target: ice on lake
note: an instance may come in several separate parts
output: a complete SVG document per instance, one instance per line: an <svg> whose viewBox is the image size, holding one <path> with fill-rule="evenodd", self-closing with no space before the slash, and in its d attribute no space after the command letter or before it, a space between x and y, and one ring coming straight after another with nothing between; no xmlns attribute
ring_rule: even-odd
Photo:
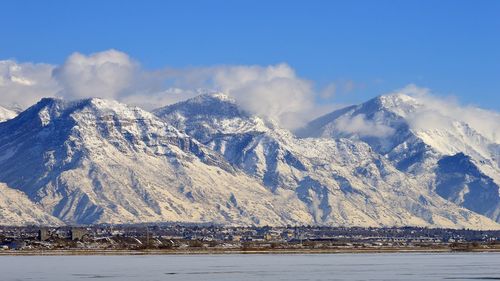
<svg viewBox="0 0 500 281"><path fill-rule="evenodd" d="M144 281L163 280L327 280L500 280L500 253L415 254L400 253L390 254L344 254L276 255L272 254L260 255L174 255L152 256L0 256L0 281L18 280L39 280L62 281L97 279L102 280Z"/></svg>

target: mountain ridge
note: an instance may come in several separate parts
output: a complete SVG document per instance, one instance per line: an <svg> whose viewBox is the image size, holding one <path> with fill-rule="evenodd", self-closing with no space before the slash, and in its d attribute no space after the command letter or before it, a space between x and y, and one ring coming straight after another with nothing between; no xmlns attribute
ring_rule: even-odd
<svg viewBox="0 0 500 281"><path fill-rule="evenodd" d="M282 188L298 191L298 197L312 208L324 207L320 216L326 211L332 213L332 205L336 199L332 198L325 198L324 191L335 192L342 189L342 183L348 187L351 181L361 179L360 186L370 186L369 179L363 179L363 176L353 175L343 170L339 176L330 176L339 172L340 167L351 161L353 165L361 165L363 160L372 157L373 161L383 163L380 167L388 164L384 159L370 152L370 148L361 142L354 142L344 139L330 141L315 139L298 139L289 131L277 128L266 127L265 122L256 117L252 117L245 113L241 114L230 114L223 119L218 111L211 116L204 113L201 125L199 116L192 112L182 112L177 109L187 104L187 109L192 100L188 100L154 111L157 115L167 121L176 120L175 124L195 138L200 138L208 146L222 155L231 163L256 179L273 191ZM225 98L219 101L206 103L206 108L199 112L216 112L216 108L208 109L214 104L226 103L222 108L237 106L234 102ZM314 167L326 166L331 165L332 159L337 165L336 169L328 168L319 169ZM344 199L344 203L349 201L350 196L337 196ZM218 96L206 96L202 99L218 99ZM199 134L199 130L212 132L209 134ZM319 200L324 203L315 204L313 200ZM356 154L346 152L359 150ZM399 173L394 170L390 170L394 175ZM338 162L333 159L343 159ZM315 195L306 194L311 192ZM314 172L316 168L319 172Z"/></svg>
<svg viewBox="0 0 500 281"><path fill-rule="evenodd" d="M274 210L269 207L273 200L285 200L281 197L266 199L266 190L250 181L236 171L221 158L188 136L156 118L151 113L111 101L92 99L69 103L52 99L45 99L21 114L14 120L0 124L1 151L10 151L10 157L4 157L0 163L0 181L9 183L11 187L23 191L34 201L40 204L49 212L68 223L84 224L101 222L116 223L151 221L172 221L217 222L231 221L250 224L255 222L272 223L292 222L303 216L299 207L294 209ZM270 201L268 205L256 205L222 206L231 199L245 201L253 200L252 192L263 195L263 202ZM34 159L32 155L41 155ZM219 185L219 191L213 188Z"/></svg>
<svg viewBox="0 0 500 281"><path fill-rule="evenodd" d="M95 98L73 101L46 98L21 113L15 118L0 124L0 180L38 206L46 213L70 224L155 222L196 222L247 225L308 225L353 226L412 226L497 229L500 225L439 196L433 191L421 186L415 177L399 170L387 159L363 141L346 138L327 139L315 138L303 139L269 121L241 110L236 101L222 94L204 95L150 112L114 101Z"/></svg>
<svg viewBox="0 0 500 281"><path fill-rule="evenodd" d="M498 213L500 209L500 195L495 194L500 182L500 167L495 150L499 143L474 128L474 124L469 124L463 120L455 119L444 112L439 112L421 96L410 96L403 93L377 97L360 105L344 108L312 121L303 129L298 132L302 137L315 136L326 138L333 138L344 137L363 141L370 145L374 150L388 159L400 170L413 175L420 179L420 183L435 189L438 179L436 175L439 161L446 157L457 155L461 153L470 156L470 160L481 172L480 176L484 182L491 178L494 182L489 209L482 212L495 220L500 220ZM361 128L358 132L354 129L344 127L345 120L361 120L372 129L384 128L386 133L378 135L365 133ZM469 188L464 180L462 185L455 187L465 192ZM429 127L425 122L430 115L433 119ZM460 202L472 210L476 209L466 202ZM473 204L479 205L483 203L478 201Z"/></svg>

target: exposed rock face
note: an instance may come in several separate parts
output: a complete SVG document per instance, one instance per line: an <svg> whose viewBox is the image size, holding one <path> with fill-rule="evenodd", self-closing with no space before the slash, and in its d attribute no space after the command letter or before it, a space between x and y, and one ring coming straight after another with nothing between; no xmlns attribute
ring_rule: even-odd
<svg viewBox="0 0 500 281"><path fill-rule="evenodd" d="M0 182L6 183L5 193L17 198L35 214L19 208L18 218L6 220L16 224L34 221L41 223L64 222L74 224L155 222L207 222L244 225L290 225L418 226L489 229L500 228L498 224L485 217L457 205L469 206L466 202L477 200L475 195L460 202L443 193L455 194L460 191L437 189L422 184L412 171L416 165L427 165L427 153L409 169L395 166L398 162L386 154L396 151L399 145L364 141L347 135L342 138L300 138L270 122L242 111L233 100L221 94L201 96L157 110L154 114L113 101L98 99L89 99L71 102L54 99L44 99L15 118L0 124ZM484 182L487 176L468 169L469 174ZM443 156L423 144L430 156ZM452 176L444 164L442 170ZM433 167L439 169L437 160Z"/></svg>
<svg viewBox="0 0 500 281"><path fill-rule="evenodd" d="M312 121L309 125L297 132L301 137L312 137L335 138L344 137L354 140L360 140L370 145L374 151L385 157L399 170L417 178L420 184L436 191L439 195L468 209L487 216L500 222L499 214L500 210L498 203L500 199L498 191L500 182L499 145L495 139L481 133L481 130L466 122L446 117L445 126L433 126L428 128L416 124L416 117L436 114L420 98L401 94L381 96L360 105L348 107L334 112ZM362 125L354 129L345 126L348 120L351 125L358 121L372 130L364 130ZM449 165L453 160L458 162ZM454 169L465 169L461 172ZM457 175L464 172L462 176Z"/></svg>
<svg viewBox="0 0 500 281"><path fill-rule="evenodd" d="M71 102L49 99L44 99L14 120L0 124L0 135L2 156L0 163L0 180L27 194L31 200L38 203L48 212L66 222L86 224L102 222L117 223L132 222L165 221L209 222L244 224L276 224L310 222L306 207L301 207L299 199L288 198L285 194L277 196L232 167L221 156L147 112L111 101L96 99ZM282 206L278 210L274 205Z"/></svg>
<svg viewBox="0 0 500 281"><path fill-rule="evenodd" d="M154 113L168 123L173 124L223 156L231 163L275 193L285 190L291 190L305 204L312 215L315 223L323 224L384 225L426 225L440 224L445 225L452 221L459 221L457 214L465 214L463 209L452 211L457 213L449 217L437 210L441 204L450 212L450 203L440 198L437 194L418 184L414 178L393 167L391 162L360 140L341 138L334 139L318 138L297 139L291 132L279 128L274 124L240 110L235 101L222 94L201 96L173 105L158 109Z"/></svg>
<svg viewBox="0 0 500 281"><path fill-rule="evenodd" d="M5 185L0 183L0 225L29 225L33 224L54 225L61 225L63 222L47 213L39 206L35 204L27 198L27 196L21 192L10 188Z"/></svg>

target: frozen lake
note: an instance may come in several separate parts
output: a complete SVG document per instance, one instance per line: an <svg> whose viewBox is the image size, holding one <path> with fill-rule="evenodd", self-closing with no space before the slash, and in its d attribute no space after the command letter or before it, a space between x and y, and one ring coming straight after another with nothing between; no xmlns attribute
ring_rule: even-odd
<svg viewBox="0 0 500 281"><path fill-rule="evenodd" d="M19 280L39 280L62 281L95 279L102 280L135 280L139 281L160 280L329 280L500 280L500 253L423 254L390 253L392 254L359 254L263 255L191 255L173 256L169 255L157 256L0 256L0 281Z"/></svg>

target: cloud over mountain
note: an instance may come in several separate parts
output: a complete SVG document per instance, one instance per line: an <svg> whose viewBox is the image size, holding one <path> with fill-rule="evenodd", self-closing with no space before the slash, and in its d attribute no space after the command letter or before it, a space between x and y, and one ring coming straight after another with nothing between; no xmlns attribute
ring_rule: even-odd
<svg viewBox="0 0 500 281"><path fill-rule="evenodd" d="M68 99L77 99L87 97L97 97L115 99L150 109L182 100L199 94L204 91L221 91L234 97L246 111L280 122L286 127L295 127L304 123L304 117L313 107L314 95L312 83L297 76L292 68L287 63L268 66L236 66L230 65L177 69L167 68L154 71L146 70L137 62L124 53L116 50L108 50L88 55L73 52L61 66L45 64L20 63L10 60L0 61L0 88L2 92L2 103L7 105L16 104L26 107L43 97L58 97Z"/></svg>
<svg viewBox="0 0 500 281"><path fill-rule="evenodd" d="M358 134L361 136L368 136L381 137L388 136L394 134L395 130L393 128L372 120L367 120L365 115L361 114L360 115L352 116L353 117L343 116L335 120L335 124L340 131L351 134Z"/></svg>
<svg viewBox="0 0 500 281"><path fill-rule="evenodd" d="M410 126L416 130L421 130L446 129L454 122L462 122L467 124L473 129L494 142L500 143L500 116L497 112L486 110L470 105L462 105L454 97L439 97L435 95L428 89L419 87L412 84L394 92L393 94L402 94L417 98L415 106L418 110L409 111L405 113L409 120Z"/></svg>
<svg viewBox="0 0 500 281"><path fill-rule="evenodd" d="M0 61L0 104L9 106L16 105L26 108L43 97L58 97L68 99L75 99L87 97L97 97L113 99L142 107L149 110L190 98L205 92L220 91L235 98L241 108L259 116L274 120L287 129L296 129L311 119L332 110L335 106L324 98L331 98L341 85L337 83L329 84L323 89L316 90L313 83L297 75L293 68L285 63L267 66L247 65L224 65L204 67L166 68L155 70L147 70L125 53L112 49L87 55L76 52L72 54L60 65L21 63L11 60ZM425 110L409 117L410 124L416 128L447 127L452 119L463 120L493 140L499 140L500 127L497 113L487 111L471 106L463 106L452 99L433 96L428 89L410 85L395 92L419 97ZM339 126L349 132L375 136L391 134L391 130L382 124L367 121L361 117L350 120L338 120Z"/></svg>
<svg viewBox="0 0 500 281"><path fill-rule="evenodd" d="M88 97L117 98L132 85L135 74L139 67L131 60L127 54L114 50L109 50L102 52L92 54L88 56L78 53L74 53L68 57L64 64L54 69L53 74L53 78L63 87L59 94L69 99L76 99Z"/></svg>
<svg viewBox="0 0 500 281"><path fill-rule="evenodd" d="M311 82L305 80L297 77L293 69L289 66L285 64L276 65L267 67L253 66L225 66L213 68L209 74L216 88L218 88L223 92L233 96L243 109L258 115L270 118L280 123L287 128L293 128L303 124L302 114L310 110L313 106L314 94Z"/></svg>
<svg viewBox="0 0 500 281"><path fill-rule="evenodd" d="M47 64L19 63L13 60L4 60L0 62L0 104L4 105L26 107L32 105L42 97L50 96L54 96L56 92L60 90L60 86L58 84L52 77L52 72L55 66Z"/></svg>

